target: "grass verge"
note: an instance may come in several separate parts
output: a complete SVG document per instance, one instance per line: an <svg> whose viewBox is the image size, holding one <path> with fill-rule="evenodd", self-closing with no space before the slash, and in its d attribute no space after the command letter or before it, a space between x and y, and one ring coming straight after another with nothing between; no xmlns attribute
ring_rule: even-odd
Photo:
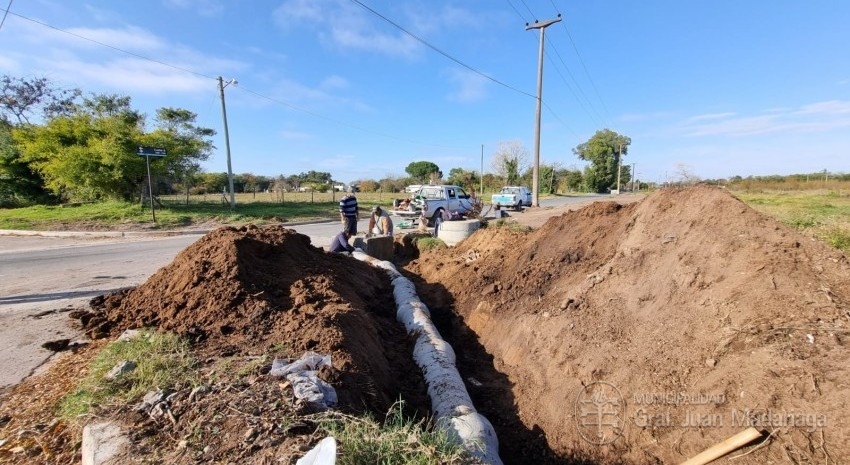
<svg viewBox="0 0 850 465"><path fill-rule="evenodd" d="M73 391L61 400L58 407L60 417L66 420L72 420L102 407L124 404L136 401L149 391L172 387L177 385L196 384L195 363L189 352L189 344L175 335L143 330L138 337L112 342L105 346L93 361L86 376L79 381ZM111 379L106 378L107 373L123 361L131 361L137 365L133 370Z"/></svg>
<svg viewBox="0 0 850 465"><path fill-rule="evenodd" d="M353 417L334 412L322 414L318 419L319 426L338 441L340 450L337 459L338 465L373 464L399 464L428 465L477 463L466 451L443 432L424 420L416 421L403 415L403 402L397 402L389 411L384 422L380 423L372 417Z"/></svg>
<svg viewBox="0 0 850 465"><path fill-rule="evenodd" d="M736 196L755 209L770 216L787 225L821 240L846 253L850 253L850 190L786 191L765 191L736 192Z"/></svg>

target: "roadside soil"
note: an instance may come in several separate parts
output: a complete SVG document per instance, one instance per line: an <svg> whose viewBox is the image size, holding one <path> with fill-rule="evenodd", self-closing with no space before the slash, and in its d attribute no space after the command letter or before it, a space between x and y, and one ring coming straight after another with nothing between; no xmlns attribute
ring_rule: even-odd
<svg viewBox="0 0 850 465"><path fill-rule="evenodd" d="M559 209L529 209L480 230L455 247L418 254L409 239L397 238L397 263L412 277L440 330L457 352L459 368L477 408L495 425L504 463L601 464L676 464L752 424L767 433L764 445L747 449L746 463L850 463L850 425L847 418L850 322L850 265L846 256L752 210L723 189L699 186ZM292 399L292 386L268 375L272 357L298 358L307 350L331 355L333 367L319 374L337 389L342 413L382 415L401 397L411 415L427 416L428 403L421 374L412 362L410 342L395 320L390 283L383 272L343 255L328 254L291 229L246 227L217 229L180 253L172 262L135 289L94 299L89 307L71 313L93 342L70 348L42 374L33 376L0 397L0 461L7 464L78 462L82 423L107 418L121 422L132 442L121 463L294 463L318 439L313 412ZM191 395L191 386L177 386L167 415L155 416L123 405L105 408L75 422L58 421L52 408L71 389L99 348L127 328L154 327L183 335L190 340L202 374L203 394ZM511 226L512 221L536 228L530 232Z"/></svg>
<svg viewBox="0 0 850 465"><path fill-rule="evenodd" d="M603 201L550 219L536 231L526 233L503 227L483 229L449 251L428 252L405 267L418 281L418 289L458 354L460 366L477 407L495 424L505 461L544 463L679 463L753 424L771 438L745 458L746 463L850 463L850 423L847 412L850 374L850 267L847 256L754 211L723 189L700 186L655 192L640 202L624 205Z"/></svg>

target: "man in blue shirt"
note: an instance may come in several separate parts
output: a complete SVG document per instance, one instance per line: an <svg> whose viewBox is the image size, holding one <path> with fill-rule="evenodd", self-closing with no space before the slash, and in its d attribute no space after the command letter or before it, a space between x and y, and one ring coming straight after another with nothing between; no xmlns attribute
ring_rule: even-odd
<svg viewBox="0 0 850 465"><path fill-rule="evenodd" d="M344 229L349 232L350 236L353 236L357 234L357 222L359 219L358 205L356 197L354 194L354 188L349 188L349 193L341 198L339 202L339 208L340 216Z"/></svg>
<svg viewBox="0 0 850 465"><path fill-rule="evenodd" d="M350 245L348 241L351 236L347 230L343 230L338 234L334 237L329 247L329 252L352 252L356 249Z"/></svg>

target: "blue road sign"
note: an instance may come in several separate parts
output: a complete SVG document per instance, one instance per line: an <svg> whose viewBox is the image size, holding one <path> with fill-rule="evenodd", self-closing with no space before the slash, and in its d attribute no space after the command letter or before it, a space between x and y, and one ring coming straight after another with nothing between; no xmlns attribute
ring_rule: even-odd
<svg viewBox="0 0 850 465"><path fill-rule="evenodd" d="M151 147L143 146L139 146L137 152L138 155L142 156L163 157L167 155L166 149L162 148Z"/></svg>

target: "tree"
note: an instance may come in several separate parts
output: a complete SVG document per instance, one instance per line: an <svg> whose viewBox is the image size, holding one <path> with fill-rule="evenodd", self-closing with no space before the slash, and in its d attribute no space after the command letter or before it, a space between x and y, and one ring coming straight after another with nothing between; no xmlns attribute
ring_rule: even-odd
<svg viewBox="0 0 850 465"><path fill-rule="evenodd" d="M493 170L498 176L502 177L507 185L513 185L517 184L520 178L520 174L528 168L529 151L517 140L507 141L499 142L498 147L491 160L491 166Z"/></svg>
<svg viewBox="0 0 850 465"><path fill-rule="evenodd" d="M582 160L591 162L584 170L584 182L590 190L600 193L606 192L610 189L620 187L615 185L617 180L617 173L620 162L620 154L627 155L631 139L608 129L604 129L596 132L590 139L574 148L572 152ZM621 177L621 183L625 181Z"/></svg>
<svg viewBox="0 0 850 465"><path fill-rule="evenodd" d="M581 190L584 183L582 173L579 169L565 169L560 176L564 183L565 190L570 191L577 191Z"/></svg>
<svg viewBox="0 0 850 465"><path fill-rule="evenodd" d="M21 153L21 159L43 178L45 187L57 195L80 200L98 200L106 198L132 199L137 195L141 184L147 176L145 159L135 154L139 145L148 145L166 148L168 156L150 160L151 173L167 179L186 180L199 170L198 161L207 159L213 145L207 138L215 131L194 126L195 114L185 110L175 109L163 109L158 112L159 128L151 133L144 133L144 116L130 107L130 97L111 95L94 95L75 107L72 114L53 117L40 126L25 124L13 130L13 137Z"/></svg>
<svg viewBox="0 0 850 465"><path fill-rule="evenodd" d="M98 200L106 198L131 198L136 191L136 186L145 178L145 161L135 154L142 132L143 117L129 108L129 101L111 96L96 96L83 102L72 115L52 118L42 126L27 125L17 128L13 133L24 160L43 177L47 189L61 197L79 200Z"/></svg>
<svg viewBox="0 0 850 465"><path fill-rule="evenodd" d="M60 115L67 115L71 113L77 99L82 93L77 89L58 89L46 78L35 78L29 79L12 77L5 75L0 79L0 119L13 124L19 124L30 123L30 118L40 110L42 117L46 119Z"/></svg>
<svg viewBox="0 0 850 465"><path fill-rule="evenodd" d="M359 180L357 184L359 187L359 191L369 193L373 192L377 192L381 185L376 181L371 179Z"/></svg>
<svg viewBox="0 0 850 465"><path fill-rule="evenodd" d="M0 120L0 207L14 207L31 203L54 203L56 199L44 187L44 180L39 174L31 169L28 163L22 160L18 149L12 138L12 127L6 122Z"/></svg>
<svg viewBox="0 0 850 465"><path fill-rule="evenodd" d="M442 179L442 173L439 168L435 163L428 161L418 161L412 162L405 168L405 170L415 182L422 183L426 183L434 178L438 179Z"/></svg>
<svg viewBox="0 0 850 465"><path fill-rule="evenodd" d="M476 172L471 170L467 170L462 168L452 168L449 173L449 176L447 180L448 183L460 186L466 190L476 192L480 187L480 178Z"/></svg>

